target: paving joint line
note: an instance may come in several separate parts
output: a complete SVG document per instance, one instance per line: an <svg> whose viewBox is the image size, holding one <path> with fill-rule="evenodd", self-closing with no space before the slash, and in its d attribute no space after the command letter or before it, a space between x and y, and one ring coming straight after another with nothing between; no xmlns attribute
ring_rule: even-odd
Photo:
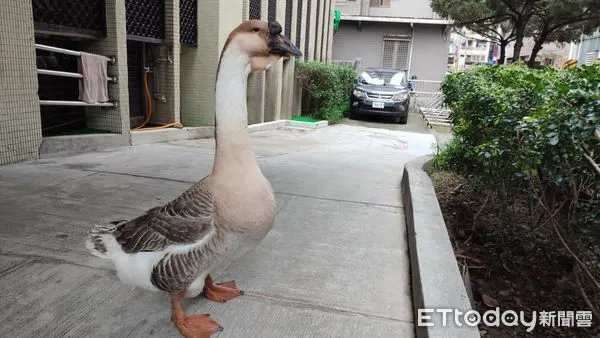
<svg viewBox="0 0 600 338"><path fill-rule="evenodd" d="M243 297L248 297L262 301L277 302L290 306L301 308L317 310L325 312L346 315L354 315L369 318L381 319L390 321L399 322L410 324L414 324L414 320L409 320L386 316L361 312L334 307L310 303L306 302L306 301L278 296L272 296L264 294L251 292L246 291Z"/></svg>
<svg viewBox="0 0 600 338"><path fill-rule="evenodd" d="M387 207L397 209L403 209L405 206L400 205L366 202L351 200L338 199L332 198L313 196L308 195L285 192L281 192L275 191L276 195L277 194L315 199L328 201L361 204L368 206L372 206ZM156 180L174 182L181 183L194 184L199 181L180 180L160 177L137 174L119 172L99 170L87 169L79 169L86 172L93 172L92 174L82 177L83 178L91 176L95 174L110 174L124 176L129 176L139 178L155 179Z"/></svg>

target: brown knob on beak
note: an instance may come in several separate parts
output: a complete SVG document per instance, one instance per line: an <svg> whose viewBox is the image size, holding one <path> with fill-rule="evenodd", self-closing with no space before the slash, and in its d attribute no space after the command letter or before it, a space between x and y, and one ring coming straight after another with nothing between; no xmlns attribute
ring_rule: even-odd
<svg viewBox="0 0 600 338"><path fill-rule="evenodd" d="M269 42L270 54L274 54L284 56L302 56L302 54L298 48L285 36L281 34L282 30L281 26L277 21L273 21L268 24L270 39L269 37Z"/></svg>

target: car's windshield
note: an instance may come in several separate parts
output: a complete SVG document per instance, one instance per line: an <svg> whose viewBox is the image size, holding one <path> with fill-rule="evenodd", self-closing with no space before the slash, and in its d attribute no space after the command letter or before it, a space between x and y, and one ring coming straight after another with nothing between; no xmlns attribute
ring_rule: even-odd
<svg viewBox="0 0 600 338"><path fill-rule="evenodd" d="M404 72L387 71L367 70L361 74L360 78L362 83L377 85L381 85L402 86L404 81Z"/></svg>

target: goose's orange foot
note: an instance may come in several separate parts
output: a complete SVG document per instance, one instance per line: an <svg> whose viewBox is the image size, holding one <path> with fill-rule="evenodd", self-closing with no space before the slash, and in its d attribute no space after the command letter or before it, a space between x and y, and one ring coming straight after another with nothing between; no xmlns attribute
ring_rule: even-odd
<svg viewBox="0 0 600 338"><path fill-rule="evenodd" d="M213 334L223 330L223 328L207 314L201 314L186 316L181 305L181 294L175 294L171 295L172 311L172 320L175 326L183 337L188 338L210 338Z"/></svg>
<svg viewBox="0 0 600 338"><path fill-rule="evenodd" d="M240 290L236 287L235 281L230 281L219 283L214 283L211 276L207 275L205 282L203 291L206 297L211 300L221 302L225 302L229 300L244 294L244 292Z"/></svg>

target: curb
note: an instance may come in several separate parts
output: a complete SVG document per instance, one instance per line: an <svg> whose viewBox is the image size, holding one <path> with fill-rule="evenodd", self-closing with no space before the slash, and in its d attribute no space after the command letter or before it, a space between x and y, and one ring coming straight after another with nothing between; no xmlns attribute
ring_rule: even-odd
<svg viewBox="0 0 600 338"><path fill-rule="evenodd" d="M479 331L476 326L466 326L464 319L464 313L472 309L468 295L456 261L442 213L433 185L429 176L426 172L431 166L433 155L426 155L415 159L405 164L401 185L407 227L415 324L417 338L432 337L480 337ZM458 326L455 322L454 311L447 314L447 323L443 323L444 313L434 311L438 309L459 309L462 313ZM434 324L429 326L416 326L421 322ZM419 309L431 309L427 312L420 313Z"/></svg>

